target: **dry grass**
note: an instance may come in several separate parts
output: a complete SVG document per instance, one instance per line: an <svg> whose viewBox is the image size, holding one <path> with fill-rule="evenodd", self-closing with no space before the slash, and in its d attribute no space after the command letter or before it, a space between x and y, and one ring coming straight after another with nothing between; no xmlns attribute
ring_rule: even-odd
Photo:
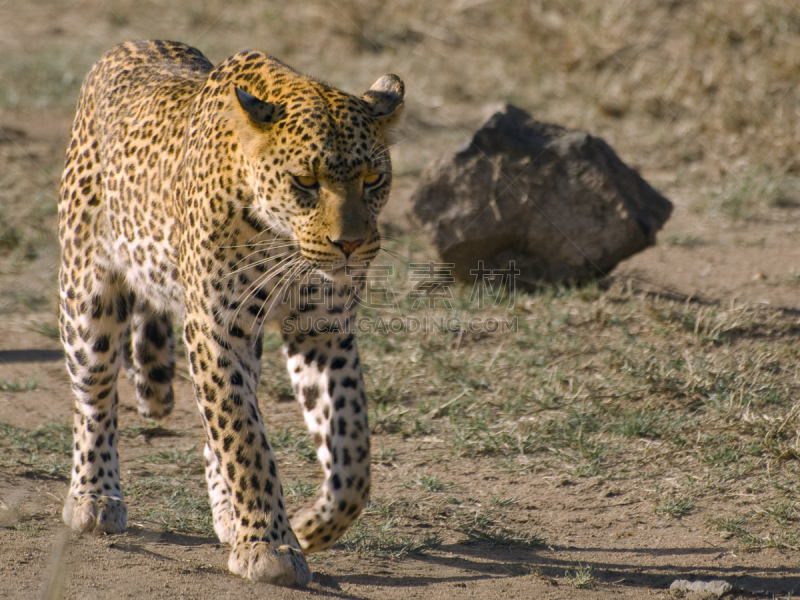
<svg viewBox="0 0 800 600"><path fill-rule="evenodd" d="M500 335L449 333L361 335L366 384L371 393L373 426L391 446L392 437L405 440L442 439L452 455L444 459L463 465L480 456L502 473L553 472L580 479L601 475L605 480L627 481L644 490L659 482L649 496L656 513L677 519L704 509L713 500L743 489L753 498L743 514L739 505L708 525L747 546L797 546L800 410L793 401L800 389L797 353L800 325L795 317L762 307L705 305L646 294L620 281L607 287L550 288L538 294L517 294L513 309L491 308L495 316L517 317L519 331ZM345 545L359 551L390 555L421 551L431 542L401 529L412 522L429 522L435 535L461 535L460 539L520 546L541 544L535 532L505 528L506 518L518 509L513 491L468 494L444 471L423 471L397 483L392 500L367 513L366 524ZM130 477L127 491L134 509L133 517L172 530L209 534L208 511L200 479L200 460L194 446L144 454L137 461L148 472ZM4 425L4 444L28 469L49 474L68 457L68 426L28 431ZM290 428L273 432L272 441L279 453L292 453L302 463L315 459L305 434ZM299 501L313 493L312 480L299 480L287 485L287 494ZM393 450L377 449L378 463L398 461ZM468 304L469 288L454 288L455 303ZM265 362L280 360L280 350L266 343ZM147 431L127 428L123 435L146 435ZM472 315L459 307L460 319Z"/></svg>
<svg viewBox="0 0 800 600"><path fill-rule="evenodd" d="M625 281L602 286L548 288L537 294L517 294L512 310L490 309L496 318L518 319L519 331L500 335L449 333L365 335L360 340L367 386L371 393L371 423L375 432L408 440L442 439L457 462L483 457L506 473L559 472L571 477L626 481L643 490L658 482L650 497L655 513L677 519L706 509L713 500L745 489L753 498L747 523L732 533L742 544L793 548L798 534L795 496L798 491L800 412L793 400L800 389L797 348L800 325L794 316L761 306L704 304L644 293ZM372 517L376 528L389 516L405 522L447 519L453 530L470 539L523 539L534 534L476 527L474 498L462 497L445 474L422 473L402 483L385 513ZM479 512L480 518L499 523L515 510L513 499L495 495L480 499L492 512ZM444 311L413 311L399 273L394 285L405 316L444 316ZM468 310L468 286L454 288L454 316L463 320L480 313ZM375 320L381 311L365 310L364 316Z"/></svg>

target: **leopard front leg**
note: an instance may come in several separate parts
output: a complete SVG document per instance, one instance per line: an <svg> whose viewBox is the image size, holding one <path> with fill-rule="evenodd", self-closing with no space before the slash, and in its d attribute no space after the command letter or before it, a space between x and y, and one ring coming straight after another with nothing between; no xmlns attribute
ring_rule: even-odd
<svg viewBox="0 0 800 600"><path fill-rule="evenodd" d="M205 471L209 494L214 530L220 542L234 544L236 533L233 510L230 495L230 489L224 479L219 462L215 454L207 442L204 449Z"/></svg>
<svg viewBox="0 0 800 600"><path fill-rule="evenodd" d="M311 573L286 515L276 461L266 436L256 394L260 369L260 337L254 339L235 326L223 330L212 321L188 314L185 323L185 339L199 407L207 437L206 469L216 532L222 541L232 544L228 565L230 571L252 580L266 581L281 585L305 585L311 581Z"/></svg>
<svg viewBox="0 0 800 600"><path fill-rule="evenodd" d="M63 521L74 530L116 533L124 531L127 525L127 509L121 491L117 450L117 413L118 399L116 383L121 362L120 343L128 324L132 297L117 278L106 273L90 274L87 278L97 275L89 288L92 293L73 285L69 267L64 265L61 276L60 329L73 390L75 394L73 465L70 487L62 514Z"/></svg>
<svg viewBox="0 0 800 600"><path fill-rule="evenodd" d="M311 330L310 334L299 332L287 335L284 347L295 393L303 407L306 422L317 448L318 459L324 471L324 479L316 500L293 515L292 527L306 553L323 550L333 545L358 516L367 503L370 487L370 445L366 401L355 337L352 333L338 331L320 332Z"/></svg>

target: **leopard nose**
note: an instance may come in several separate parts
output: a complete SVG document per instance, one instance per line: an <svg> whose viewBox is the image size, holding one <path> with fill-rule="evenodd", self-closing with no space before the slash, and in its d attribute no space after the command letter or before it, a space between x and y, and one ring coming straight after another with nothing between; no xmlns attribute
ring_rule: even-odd
<svg viewBox="0 0 800 600"><path fill-rule="evenodd" d="M349 258L351 255L364 241L363 239L352 240L340 239L335 240L331 240L331 243L339 248L344 254L346 258Z"/></svg>

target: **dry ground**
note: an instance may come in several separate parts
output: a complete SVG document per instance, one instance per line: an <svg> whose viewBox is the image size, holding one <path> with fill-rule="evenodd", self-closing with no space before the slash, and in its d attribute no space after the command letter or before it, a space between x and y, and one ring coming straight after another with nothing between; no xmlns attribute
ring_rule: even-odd
<svg viewBox="0 0 800 600"><path fill-rule="evenodd" d="M325 0L297 3L206 0L195 2L73 1L0 2L0 597L132 597L553 598L664 598L673 579L724 579L737 586L736 597L788 598L800 592L800 414L798 366L800 254L796 247L800 216L796 158L800 144L800 11L789 1L554 0L429 2L402 0L380 8L361 0ZM408 334L362 336L375 454L373 505L339 546L310 560L316 579L307 591L279 590L242 581L225 571L227 549L212 538L199 454L203 436L187 380L178 378L176 413L160 425L141 420L123 383L120 451L130 514L130 531L114 537L65 533L58 519L67 485L71 397L55 331L57 251L55 216L58 179L80 79L99 56L116 42L134 38L170 38L197 45L215 62L245 47L264 49L298 68L352 91L365 90L383 72L398 72L407 83L408 109L394 154L398 179L386 219L396 292L408 289L404 263L432 256L424 241L413 237L407 214L409 192L425 162L467 140L488 101L512 101L540 118L599 134L676 205L657 246L625 262L597 286L547 288L481 314L517 320L518 331L502 335ZM313 493L317 473L282 367L276 335L266 341L261 405L277 448L289 503L296 505ZM458 289L455 314L470 316L469 289Z"/></svg>

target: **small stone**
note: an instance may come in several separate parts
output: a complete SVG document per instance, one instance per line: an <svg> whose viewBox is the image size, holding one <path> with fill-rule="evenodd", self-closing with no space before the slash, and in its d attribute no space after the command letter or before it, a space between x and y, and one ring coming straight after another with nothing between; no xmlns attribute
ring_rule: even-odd
<svg viewBox="0 0 800 600"><path fill-rule="evenodd" d="M729 583L723 580L714 580L706 582L700 581L689 582L688 580L679 579L674 581L670 586L670 592L678 594L695 594L697 598L719 598L733 591L733 586Z"/></svg>

